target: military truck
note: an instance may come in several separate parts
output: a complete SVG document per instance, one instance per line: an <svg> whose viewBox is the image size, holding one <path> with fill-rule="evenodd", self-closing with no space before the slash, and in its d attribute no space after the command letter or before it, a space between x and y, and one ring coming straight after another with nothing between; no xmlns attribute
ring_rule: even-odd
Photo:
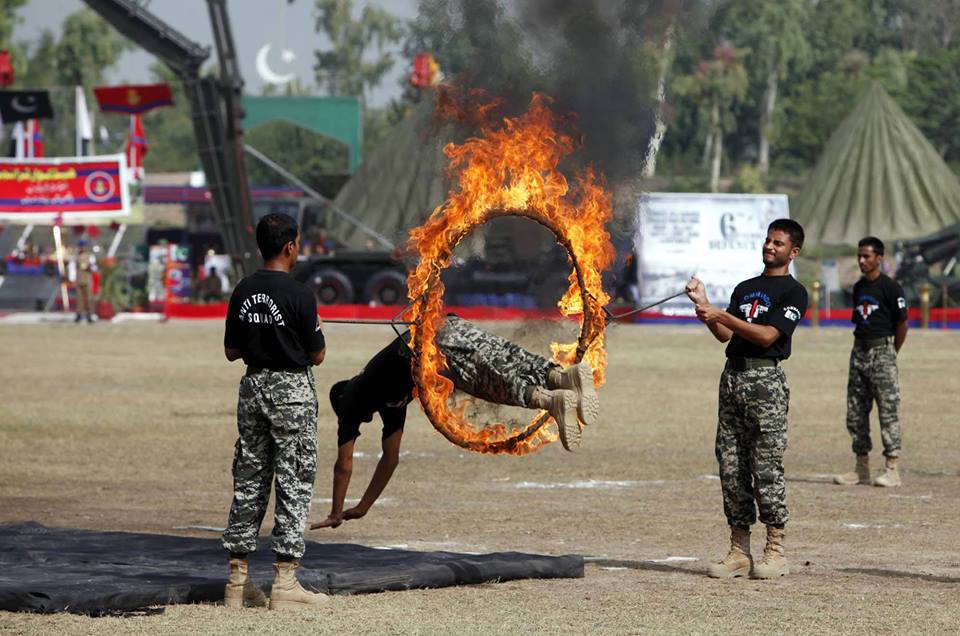
<svg viewBox="0 0 960 636"><path fill-rule="evenodd" d="M960 302L960 276L958 272L957 263L960 256L960 224L956 224L924 237L910 240L898 241L893 245L898 263L896 278L903 287L909 304L914 305L918 302L921 286L925 283L930 283L930 301L932 306L943 306L943 295L945 290L949 306L957 306Z"/></svg>

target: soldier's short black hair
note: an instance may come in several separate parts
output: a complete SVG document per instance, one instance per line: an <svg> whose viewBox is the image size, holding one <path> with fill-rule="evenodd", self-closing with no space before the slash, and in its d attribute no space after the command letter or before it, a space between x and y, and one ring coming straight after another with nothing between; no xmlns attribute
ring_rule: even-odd
<svg viewBox="0 0 960 636"><path fill-rule="evenodd" d="M861 239L858 243L858 247L871 247L876 255L883 256L885 252L885 247L883 242L879 238L872 236L868 236Z"/></svg>
<svg viewBox="0 0 960 636"><path fill-rule="evenodd" d="M797 222L788 218L782 218L772 221L768 227L768 232L773 231L781 231L787 233L790 237L793 247L802 248L804 241L804 231L801 225Z"/></svg>
<svg viewBox="0 0 960 636"><path fill-rule="evenodd" d="M280 254L286 244L297 239L299 232L298 223L290 215L275 213L271 213L263 217L259 222L256 229L256 237L259 250L263 259L268 260Z"/></svg>

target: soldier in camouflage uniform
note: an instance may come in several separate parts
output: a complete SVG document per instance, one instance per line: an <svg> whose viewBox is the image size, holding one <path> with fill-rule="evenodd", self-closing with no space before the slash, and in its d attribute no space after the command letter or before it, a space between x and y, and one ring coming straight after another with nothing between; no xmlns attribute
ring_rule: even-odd
<svg viewBox="0 0 960 636"><path fill-rule="evenodd" d="M271 547L276 556L275 577L270 596L271 610L315 606L326 600L325 595L304 590L294 575L305 549L304 532L308 521L317 461L316 424L318 406L311 367L324 361L325 343L312 289L290 277L289 271L296 264L300 238L297 224L290 216L269 213L257 225L257 242L264 260L263 268L239 282L228 305L224 343L227 360L243 359L248 368L240 383L237 412L238 436L233 459L234 495L222 544L230 554L230 577L225 590L225 601L228 606L263 605L266 599L249 577L247 555L256 549L260 526L266 513L272 482L276 493L274 524Z"/></svg>
<svg viewBox="0 0 960 636"><path fill-rule="evenodd" d="M436 344L446 358L450 369L450 378L459 390L493 403L532 408L532 397L535 387L546 387L550 371L563 369L558 364L532 353L505 339L495 336L456 316L450 315L436 336Z"/></svg>
<svg viewBox="0 0 960 636"><path fill-rule="evenodd" d="M726 351L727 361L720 380L718 418L715 451L719 466L725 516L731 531L730 549L724 560L709 565L708 576L719 578L749 575L753 578L768 579L788 574L784 550L785 526L789 518L785 497L784 455L787 445L787 420L790 390L779 362L790 356L792 333L807 309L807 292L789 273L790 263L799 255L803 241L803 229L794 220L780 219L770 224L763 248L764 274L737 284L726 311L710 305L702 282L693 277L688 284L686 293L696 305L697 316L720 342L729 342ZM756 522L758 507L760 520L767 528L767 540L762 560L755 566L750 553L750 526Z"/></svg>
<svg viewBox="0 0 960 636"><path fill-rule="evenodd" d="M408 402L412 401L414 384L411 371L412 355L407 345L408 333L393 341L372 358L358 376L334 384L330 391L331 406L338 417L338 456L334 469L331 515L311 528L339 527L343 521L363 517L382 493L399 462L400 447ZM569 450L580 441L580 423L593 424L598 416L599 402L593 384L592 369L585 363L563 368L504 339L484 331L467 321L450 315L436 336L436 343L450 367L446 373L458 390L493 403L547 410L557 422L563 445ZM383 423L381 456L367 489L355 507L344 511L343 506L352 471L353 450L362 423L372 421L375 412L379 414Z"/></svg>
<svg viewBox="0 0 960 636"><path fill-rule="evenodd" d="M907 336L907 307L901 286L881 272L885 249L881 240L875 237L865 237L858 244L858 263L863 276L854 286L854 306L851 319L855 326L853 347L851 351L848 377L846 427L852 439L852 449L856 456L854 471L833 477L837 485L871 484L882 487L893 487L901 485L899 462L901 451L901 434L898 414L900 399L898 379L897 356ZM870 414L874 400L878 407L881 437L886 466L882 473L871 481L869 465L869 453L872 449L869 427Z"/></svg>

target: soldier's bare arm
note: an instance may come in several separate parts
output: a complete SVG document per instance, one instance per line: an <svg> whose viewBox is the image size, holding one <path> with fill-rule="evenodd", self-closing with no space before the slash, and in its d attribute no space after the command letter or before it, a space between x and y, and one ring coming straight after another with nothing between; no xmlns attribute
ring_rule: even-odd
<svg viewBox="0 0 960 636"><path fill-rule="evenodd" d="M399 429L384 440L382 446L383 452L368 486L358 505L343 512L343 517L346 520L362 518L369 510L382 493L392 476L399 462L400 447L403 429Z"/></svg>
<svg viewBox="0 0 960 636"><path fill-rule="evenodd" d="M334 468L334 474L331 512L325 520L311 525L311 529L326 528L326 527L335 528L343 523L343 508L345 499L352 473L352 463L355 440L351 440L340 446L338 450L338 456Z"/></svg>
<svg viewBox="0 0 960 636"><path fill-rule="evenodd" d="M721 310L707 303L708 304L697 304L696 311L698 319L706 325L710 331L719 342L727 342L732 336L732 332L720 322L717 316L717 312L723 312Z"/></svg>
<svg viewBox="0 0 960 636"><path fill-rule="evenodd" d="M764 348L772 346L780 337L781 333L777 328L771 325L762 325L749 323L725 311L709 305L696 307L698 318L708 326L720 342L726 342L734 333L747 340ZM725 338L720 337L725 334Z"/></svg>
<svg viewBox="0 0 960 636"><path fill-rule="evenodd" d="M898 354L907 337L908 327L907 320L904 320L896 325L895 331L894 342L895 349Z"/></svg>

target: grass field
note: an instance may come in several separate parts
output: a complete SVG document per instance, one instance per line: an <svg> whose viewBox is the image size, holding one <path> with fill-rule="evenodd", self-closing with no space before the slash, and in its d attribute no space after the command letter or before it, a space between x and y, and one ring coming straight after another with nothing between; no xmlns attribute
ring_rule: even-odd
<svg viewBox="0 0 960 636"><path fill-rule="evenodd" d="M956 633L960 624L960 547L957 543L960 437L957 415L959 333L911 331L901 359L904 487L892 490L829 485L828 474L851 469L852 456L843 422L850 332L842 329L799 330L786 370L792 389L789 448L786 461L790 510L786 550L794 573L780 581L710 580L702 574L708 560L724 555L727 540L713 450L718 377L723 363L722 349L703 328L619 325L608 332L609 366L600 422L586 431L582 451L570 455L556 443L529 457L483 456L462 452L434 432L415 404L410 409L401 465L384 498L366 518L307 535L313 540L463 551L511 550L592 556L584 579L532 581L334 598L316 614L281 615L263 610L231 611L212 605L170 606L160 615L118 618L0 613L0 633L218 633L745 633ZM235 429L236 386L243 367L223 360L221 324L211 323L13 326L0 329L0 523L33 520L51 526L172 533L174 525L224 525L231 494L230 468ZM312 518L327 515L336 423L323 396L332 382L352 374L392 336L388 328L329 325L327 361L318 369L320 460ZM358 496L376 463L380 427L375 421L358 441L352 496ZM498 323L489 328L544 348L546 327ZM762 550L762 532L754 532L754 551Z"/></svg>

